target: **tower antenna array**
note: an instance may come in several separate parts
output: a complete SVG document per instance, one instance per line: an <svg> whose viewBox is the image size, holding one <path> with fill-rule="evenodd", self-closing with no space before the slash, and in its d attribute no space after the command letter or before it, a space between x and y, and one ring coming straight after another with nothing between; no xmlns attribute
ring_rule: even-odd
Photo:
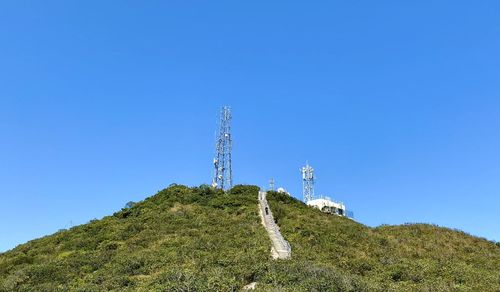
<svg viewBox="0 0 500 292"><path fill-rule="evenodd" d="M271 178L269 182L269 190L274 191L275 191L275 183L274 178Z"/></svg>
<svg viewBox="0 0 500 292"><path fill-rule="evenodd" d="M216 151L214 159L214 175L212 183L213 187L225 190L231 189L233 184L232 175L232 161L231 154L232 150L231 121L232 117L231 112L231 108L225 105L221 110L220 118L218 128L218 132L216 138Z"/></svg>
<svg viewBox="0 0 500 292"><path fill-rule="evenodd" d="M314 170L306 161L306 166L305 166L300 169L302 174L303 190L303 199L305 203L309 202L309 201L314 199L314 181L315 179L314 174Z"/></svg>

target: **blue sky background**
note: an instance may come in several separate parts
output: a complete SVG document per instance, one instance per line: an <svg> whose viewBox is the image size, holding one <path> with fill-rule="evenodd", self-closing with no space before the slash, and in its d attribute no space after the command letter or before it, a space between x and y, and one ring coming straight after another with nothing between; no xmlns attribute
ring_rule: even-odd
<svg viewBox="0 0 500 292"><path fill-rule="evenodd" d="M493 240L500 240L500 22L498 1L198 1L15 1L0 2L0 251L68 227L113 213L130 200L139 201L174 182L193 186L211 181L215 124L220 106L228 104L234 109L234 182L265 186L271 176L295 196L301 198L300 168L308 159L317 172L316 192L345 202L360 222L372 226L410 222L427 222L458 229Z"/></svg>

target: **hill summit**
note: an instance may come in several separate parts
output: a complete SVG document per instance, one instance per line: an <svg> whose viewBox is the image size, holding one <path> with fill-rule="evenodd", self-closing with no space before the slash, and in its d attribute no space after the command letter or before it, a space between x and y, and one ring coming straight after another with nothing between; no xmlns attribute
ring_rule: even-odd
<svg viewBox="0 0 500 292"><path fill-rule="evenodd" d="M153 196L109 216L23 244L0 255L0 291L137 291L229 291L239 290L253 282L257 290L328 291L500 291L500 247L492 242L457 231L426 224L411 224L370 228L346 218L322 213L283 193L268 192L267 199L281 232L292 247L291 260L273 260L270 254L271 241L259 218L258 199L258 187L238 185L226 192L203 186L191 188L179 185L172 185Z"/></svg>

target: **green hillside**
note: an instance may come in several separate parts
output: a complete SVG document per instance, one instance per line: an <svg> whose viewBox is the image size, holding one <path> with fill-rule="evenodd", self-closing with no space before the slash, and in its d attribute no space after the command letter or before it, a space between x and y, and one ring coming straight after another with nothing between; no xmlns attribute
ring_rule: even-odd
<svg viewBox="0 0 500 292"><path fill-rule="evenodd" d="M292 259L275 261L270 258L270 240L260 221L257 205L257 186L235 186L228 194L203 186L195 188L174 185L137 204L102 219L26 243L0 255L0 291L198 291L216 290L223 291L241 290L248 283L257 282L256 290L327 291L500 291L500 247L491 242L460 232L428 225L384 226L372 229L348 219L321 213L286 195L273 192L268 193L269 203L283 234L292 246Z"/></svg>

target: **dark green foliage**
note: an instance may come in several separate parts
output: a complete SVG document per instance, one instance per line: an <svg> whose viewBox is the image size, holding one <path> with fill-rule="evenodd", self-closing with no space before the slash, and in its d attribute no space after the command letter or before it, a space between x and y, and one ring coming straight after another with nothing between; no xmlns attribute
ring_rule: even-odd
<svg viewBox="0 0 500 292"><path fill-rule="evenodd" d="M256 206L257 187L238 186L229 194L204 186L193 188L177 185L173 185L154 196L125 208L111 216L33 241L0 255L0 291L18 290L52 291L57 289L90 291L138 289L151 290L157 289L190 290L238 290L263 271L260 262L267 262L269 257L269 242L265 230L261 227Z"/></svg>
<svg viewBox="0 0 500 292"><path fill-rule="evenodd" d="M489 241L471 236L462 232L425 224L407 224L399 226L383 226L372 229L346 218L326 214L315 209L311 209L304 204L284 194L269 191L267 196L276 219L279 223L283 234L291 244L293 259L303 263L309 262L315 267L320 266L335 267L352 276L360 276L372 284L369 290L375 289L402 291L406 290L441 291L500 291L500 247Z"/></svg>
<svg viewBox="0 0 500 292"><path fill-rule="evenodd" d="M136 202L130 201L125 205L125 208L132 208L135 204L136 206Z"/></svg>
<svg viewBox="0 0 500 292"><path fill-rule="evenodd" d="M0 255L0 291L195 291L235 291L252 282L258 282L257 289L281 291L500 291L500 247L496 244L460 232L428 225L384 226L372 229L347 219L322 213L284 194L270 192L267 197L285 238L292 244L292 260L270 260L270 241L260 222L257 205L257 186L236 186L226 193L204 185L192 188L173 184L167 188L141 202L132 204L110 216L39 239L28 242Z"/></svg>

